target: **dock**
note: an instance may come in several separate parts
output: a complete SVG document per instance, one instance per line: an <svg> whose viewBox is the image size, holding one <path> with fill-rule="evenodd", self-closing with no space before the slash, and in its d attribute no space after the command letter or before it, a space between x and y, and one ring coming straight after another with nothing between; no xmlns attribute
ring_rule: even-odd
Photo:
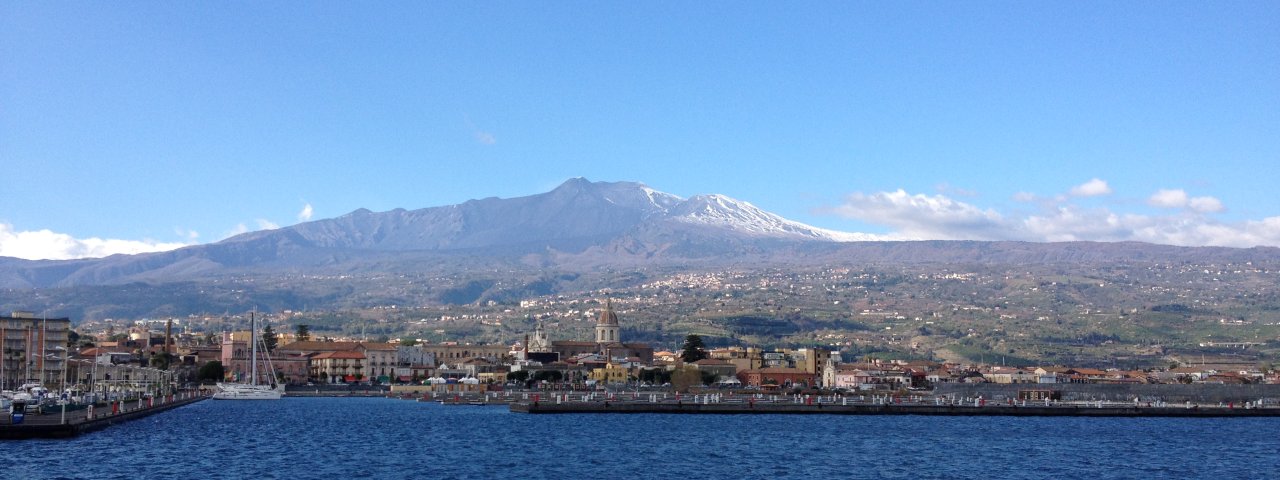
<svg viewBox="0 0 1280 480"><path fill-rule="evenodd" d="M148 416L182 406L205 400L208 396L196 391L178 393L172 396L127 400L95 405L92 409L86 408L70 409L66 411L65 420L61 412L56 410L51 413L26 415L23 422L17 425L10 424L10 419L6 411L0 421L0 439L9 440L39 438L69 438Z"/></svg>
<svg viewBox="0 0 1280 480"><path fill-rule="evenodd" d="M748 397L726 398L712 395L680 397L632 396L603 397L598 395L587 395L575 398L569 396L551 395L546 397L510 402L510 412L534 414L623 414L646 413L679 414L779 414L878 415L975 416L1068 417L1280 417L1280 407L1247 405L1141 404L1118 402L1059 402L1047 403L1031 402L987 403L982 401L964 402L945 402L941 398L904 400L886 397L868 401L851 401L847 398L831 397Z"/></svg>

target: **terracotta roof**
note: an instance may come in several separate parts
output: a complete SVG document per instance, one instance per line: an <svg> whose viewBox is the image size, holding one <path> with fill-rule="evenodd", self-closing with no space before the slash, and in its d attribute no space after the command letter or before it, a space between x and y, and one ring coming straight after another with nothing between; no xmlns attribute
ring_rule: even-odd
<svg viewBox="0 0 1280 480"><path fill-rule="evenodd" d="M776 374L796 374L813 375L802 369L779 367L771 367L767 368L751 370L748 370L747 373Z"/></svg>
<svg viewBox="0 0 1280 480"><path fill-rule="evenodd" d="M359 346L359 342L333 342L311 341L301 341L279 346L278 349L285 350L312 351L333 351L354 350Z"/></svg>
<svg viewBox="0 0 1280 480"><path fill-rule="evenodd" d="M363 349L365 350L392 351L396 350L396 345L390 343L368 342L345 342L302 341L279 346L278 349L282 350L305 351L351 351Z"/></svg>
<svg viewBox="0 0 1280 480"><path fill-rule="evenodd" d="M1077 373L1083 375L1094 376L1107 375L1107 372L1102 370L1089 368L1074 368L1073 370Z"/></svg>
<svg viewBox="0 0 1280 480"><path fill-rule="evenodd" d="M353 351L326 351L328 352L323 352L311 357L313 360L324 359L366 359L365 355L359 352Z"/></svg>

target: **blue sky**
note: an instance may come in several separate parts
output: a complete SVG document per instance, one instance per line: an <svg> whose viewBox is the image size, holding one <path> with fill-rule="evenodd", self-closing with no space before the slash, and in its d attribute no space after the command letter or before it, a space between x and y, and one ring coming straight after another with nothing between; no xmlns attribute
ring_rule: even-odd
<svg viewBox="0 0 1280 480"><path fill-rule="evenodd" d="M453 4L379 3L3 2L0 16L0 256L64 258L134 252L217 241L239 232L337 216L356 209L423 208L490 196L509 197L543 192L571 177L637 181L680 196L718 192L811 225L890 239L1135 240L1184 245L1280 245L1280 22L1279 2L923 2L749 3L735 2L612 4L589 2Z"/></svg>

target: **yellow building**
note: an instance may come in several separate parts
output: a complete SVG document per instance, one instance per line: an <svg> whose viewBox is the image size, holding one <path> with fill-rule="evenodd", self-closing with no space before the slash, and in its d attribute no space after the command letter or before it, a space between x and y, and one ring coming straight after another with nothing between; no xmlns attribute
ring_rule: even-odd
<svg viewBox="0 0 1280 480"><path fill-rule="evenodd" d="M628 381L629 375L629 370L620 366L610 363L604 368L593 369L590 373L589 378L598 382L605 383L624 383Z"/></svg>

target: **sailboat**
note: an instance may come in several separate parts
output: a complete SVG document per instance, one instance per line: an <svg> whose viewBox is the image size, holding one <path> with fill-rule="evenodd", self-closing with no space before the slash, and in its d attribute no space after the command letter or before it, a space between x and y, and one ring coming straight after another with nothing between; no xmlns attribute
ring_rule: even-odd
<svg viewBox="0 0 1280 480"><path fill-rule="evenodd" d="M255 316L251 312L251 328L250 333L251 355L250 359L251 367L251 374L248 383L237 383L221 382L217 384L218 391L211 398L223 400L278 400L284 395L284 386L277 384L270 356L266 351L265 344L263 344L263 356L265 360L267 370L270 374L271 379L269 383L258 384L258 347L261 340L257 337Z"/></svg>

